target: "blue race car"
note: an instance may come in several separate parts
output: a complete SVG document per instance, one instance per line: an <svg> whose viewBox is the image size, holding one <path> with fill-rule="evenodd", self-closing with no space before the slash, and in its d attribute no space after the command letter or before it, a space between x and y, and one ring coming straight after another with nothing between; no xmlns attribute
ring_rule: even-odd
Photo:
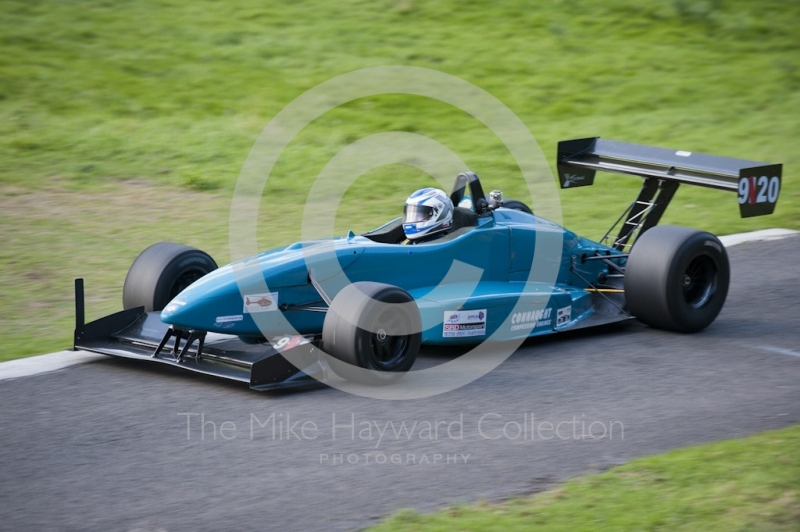
<svg viewBox="0 0 800 532"><path fill-rule="evenodd" d="M712 234L687 228L656 225L681 183L737 192L742 217L773 213L780 190L782 166L591 138L558 143L558 169L561 188L592 185L597 170L634 175L644 179L640 194L598 243L533 214L523 202L504 200L500 191L485 195L478 176L469 171L458 175L447 203L452 211L431 240L418 239L415 225L429 195L424 193L414 210L367 233L320 241L295 243L219 268L209 255L192 247L162 242L145 249L135 260L124 283L122 311L85 325L82 279L76 280L76 349L158 362L248 383L257 391L316 384L329 370L346 377L350 366L398 375L411 370L421 345L458 345L517 340L636 318L653 327L683 332L698 332L714 322L725 301L731 272L723 244Z"/></svg>

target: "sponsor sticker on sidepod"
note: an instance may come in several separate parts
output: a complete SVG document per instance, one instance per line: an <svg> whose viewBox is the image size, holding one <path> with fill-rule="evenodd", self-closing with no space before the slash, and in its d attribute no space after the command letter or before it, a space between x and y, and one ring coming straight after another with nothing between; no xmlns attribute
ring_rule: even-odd
<svg viewBox="0 0 800 532"><path fill-rule="evenodd" d="M557 319L556 326L562 325L571 321L571 306L567 306L557 310Z"/></svg>
<svg viewBox="0 0 800 532"><path fill-rule="evenodd" d="M444 311L443 337L459 337L482 336L486 334L486 327L487 309L481 309L479 310L457 311Z"/></svg>
<svg viewBox="0 0 800 532"><path fill-rule="evenodd" d="M552 308L547 308L534 311L524 311L513 314L511 318L511 331L514 331L549 326L551 325L551 320Z"/></svg>

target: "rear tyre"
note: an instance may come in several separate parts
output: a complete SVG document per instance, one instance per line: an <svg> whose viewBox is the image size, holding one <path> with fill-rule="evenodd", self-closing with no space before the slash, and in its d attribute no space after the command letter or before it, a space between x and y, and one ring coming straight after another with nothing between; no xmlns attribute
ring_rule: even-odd
<svg viewBox="0 0 800 532"><path fill-rule="evenodd" d="M421 342L421 320L418 308L412 297L403 289L392 285L370 282L357 282L345 287L332 301L324 322L322 334L322 346L325 352L345 364L332 364L334 371L341 376L350 380L367 381L371 384L394 381L411 368L418 354ZM375 371L372 375L352 370L352 366Z"/></svg>
<svg viewBox="0 0 800 532"><path fill-rule="evenodd" d="M515 210L521 211L529 214L533 214L532 210L528 206L522 202L517 200L510 199L504 201L502 207Z"/></svg>
<svg viewBox="0 0 800 532"><path fill-rule="evenodd" d="M628 309L637 319L652 327L689 333L701 331L715 320L723 306L727 295L730 278L730 267L726 250L718 238L709 233L688 228L673 226L656 226L640 236L633 247L626 264L624 286Z"/></svg>
<svg viewBox="0 0 800 532"><path fill-rule="evenodd" d="M123 290L123 308L127 309L144 306L146 311L160 311L175 297L188 286L208 273L217 269L217 264L208 254L195 248L177 243L161 242L148 247L135 259L126 277Z"/></svg>

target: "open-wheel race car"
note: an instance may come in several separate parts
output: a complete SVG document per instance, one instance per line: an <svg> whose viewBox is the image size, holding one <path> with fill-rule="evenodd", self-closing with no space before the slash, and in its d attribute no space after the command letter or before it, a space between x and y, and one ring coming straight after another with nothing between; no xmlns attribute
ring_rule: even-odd
<svg viewBox="0 0 800 532"><path fill-rule="evenodd" d="M561 188L592 185L597 170L639 176L644 181L637 197L598 243L533 214L523 202L504 200L498 190L486 196L478 176L469 171L458 175L451 193L452 222L437 239L412 244L407 240L401 217L365 234L292 244L219 268L208 254L184 245L162 242L143 250L130 268L123 290L123 311L84 324L83 279L76 280L76 310L75 349L157 362L243 382L258 390L296 387L324 381L332 366L325 361L332 358L341 367L353 366L383 372L404 373L412 368L421 345L446 345L515 340L636 318L652 327L690 333L702 330L715 320L726 299L731 272L725 248L714 235L694 229L657 225L680 183L736 192L742 217L773 213L780 191L782 166L591 138L558 143L558 171ZM534 253L552 235L558 236L558 256L548 258L551 273L540 273L535 266ZM302 364L290 363L284 355L301 352ZM324 246L331 268L314 253ZM462 266L467 275L451 275L454 263Z"/></svg>

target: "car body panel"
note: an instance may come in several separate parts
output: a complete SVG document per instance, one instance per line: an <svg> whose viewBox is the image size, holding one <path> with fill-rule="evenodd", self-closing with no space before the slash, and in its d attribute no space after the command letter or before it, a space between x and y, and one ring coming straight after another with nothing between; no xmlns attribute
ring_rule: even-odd
<svg viewBox="0 0 800 532"><path fill-rule="evenodd" d="M585 279L594 279L608 268L599 260L577 266L572 258L588 253L611 252L611 248L583 238L546 219L522 212L501 208L478 220L478 225L430 242L412 245L378 243L364 236L351 235L330 240L298 243L272 250L221 268L205 276L176 297L161 313L161 321L172 326L240 336L254 341L286 333L317 334L322 329L325 313L308 311L304 307L322 303L320 295L309 281L310 271L326 294L332 298L349 282L372 281L398 286L408 291L418 304L423 322L423 344L452 344L480 342L487 338L507 340L550 333L579 323L592 313L592 302ZM543 258L555 262L556 278L546 279L531 270L538 236L545 233L555 235L562 243L560 256ZM479 332L454 334L448 327L446 315L470 310L483 311L486 320Z"/></svg>

